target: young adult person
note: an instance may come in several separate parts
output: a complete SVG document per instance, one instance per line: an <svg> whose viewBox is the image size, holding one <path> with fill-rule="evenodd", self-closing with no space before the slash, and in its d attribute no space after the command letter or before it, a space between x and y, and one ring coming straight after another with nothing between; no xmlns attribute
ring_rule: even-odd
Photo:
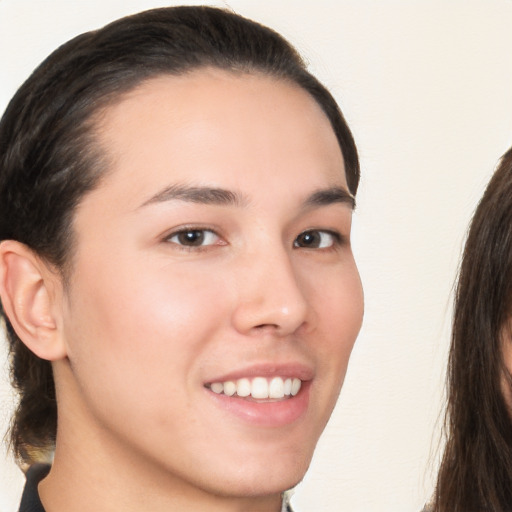
<svg viewBox="0 0 512 512"><path fill-rule="evenodd" d="M74 38L53 53L18 90L0 122L0 294L11 352L13 382L21 397L12 427L12 444L19 461L30 468L20 511L262 511L288 510L281 494L303 478L316 444L336 402L362 318L362 289L350 245L351 218L359 177L357 150L344 118L330 93L309 73L296 51L274 31L227 11L206 7L177 7L146 11ZM51 465L33 464L50 453Z"/></svg>
<svg viewBox="0 0 512 512"><path fill-rule="evenodd" d="M438 477L434 500L429 510L436 512L503 512L512 510L512 328L511 320L512 304L512 147L502 158L474 214L464 249L456 291L453 326L448 369L447 440Z"/></svg>

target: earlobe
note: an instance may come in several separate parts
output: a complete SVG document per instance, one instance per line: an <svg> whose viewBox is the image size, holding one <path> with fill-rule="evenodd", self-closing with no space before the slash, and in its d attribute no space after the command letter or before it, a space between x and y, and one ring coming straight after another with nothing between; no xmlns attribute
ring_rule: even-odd
<svg viewBox="0 0 512 512"><path fill-rule="evenodd" d="M31 351L40 358L52 361L60 359L66 356L65 346L58 325L55 304L55 282L59 279L35 253L25 245L19 242L11 240L7 240L0 243L0 296L4 310L18 336Z"/></svg>

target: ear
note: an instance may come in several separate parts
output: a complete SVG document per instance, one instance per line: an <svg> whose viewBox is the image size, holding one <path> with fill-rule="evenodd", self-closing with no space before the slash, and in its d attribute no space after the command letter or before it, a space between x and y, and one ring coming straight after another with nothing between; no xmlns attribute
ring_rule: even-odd
<svg viewBox="0 0 512 512"><path fill-rule="evenodd" d="M0 296L4 310L18 336L22 341L34 354L43 359L53 361L64 358L66 354L65 345L60 332L56 304L61 286L61 279L57 272L51 270L46 263L24 244L13 240L6 240L0 243Z"/></svg>

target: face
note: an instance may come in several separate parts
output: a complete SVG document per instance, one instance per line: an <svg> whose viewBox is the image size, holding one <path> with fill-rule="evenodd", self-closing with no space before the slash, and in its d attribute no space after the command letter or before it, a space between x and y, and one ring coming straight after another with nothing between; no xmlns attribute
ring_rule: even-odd
<svg viewBox="0 0 512 512"><path fill-rule="evenodd" d="M64 425L70 410L79 417L84 437L107 440L112 452L179 485L222 495L261 495L279 492L298 483L307 468L318 438L331 414L343 381L350 353L362 320L362 289L350 245L352 207L339 146L327 118L313 99L295 85L258 75L237 75L215 70L200 70L182 77L161 77L145 83L104 114L96 132L110 163L110 171L77 208L74 225L77 241L71 277L64 300L61 328L66 346L69 382L59 387Z"/></svg>

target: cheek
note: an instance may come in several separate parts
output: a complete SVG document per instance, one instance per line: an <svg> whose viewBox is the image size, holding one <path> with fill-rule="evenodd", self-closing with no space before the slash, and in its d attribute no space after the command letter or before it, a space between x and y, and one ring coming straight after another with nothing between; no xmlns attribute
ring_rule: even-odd
<svg viewBox="0 0 512 512"><path fill-rule="evenodd" d="M317 276L316 282L310 283L311 300L323 343L318 343L313 335L319 367L323 368L330 379L340 381L333 387L338 390L341 386L352 349L362 324L364 306L362 284L355 263L351 263L343 266L338 272L332 272L322 278Z"/></svg>
<svg viewBox="0 0 512 512"><path fill-rule="evenodd" d="M311 403L315 415L316 437L319 436L330 416L338 398L345 376L351 352L360 329L363 315L363 293L358 271L352 259L342 265L315 272L311 269L303 275L307 285L306 291L314 320L314 327L306 338L309 355L315 360L316 376L311 391L312 398Z"/></svg>
<svg viewBox="0 0 512 512"><path fill-rule="evenodd" d="M67 334L69 345L69 359L83 382L93 382L99 393L107 383L112 392L116 389L128 390L140 400L153 401L151 397L165 395L170 398L177 388L183 393L183 386L192 385L194 364L207 345L208 340L219 326L222 308L215 279L205 280L199 273L155 264L143 266L120 261L118 265L108 266L100 262L91 267L104 269L100 274L84 264L80 283L76 283L71 299L71 307L68 316L70 322Z"/></svg>
<svg viewBox="0 0 512 512"><path fill-rule="evenodd" d="M181 330L199 328L203 324L197 319L207 317L214 313L219 304L218 286L215 282L215 275L208 280L196 269L189 269L183 266L154 262L143 265L138 263L123 262L115 267L100 263L94 267L103 269L102 273L83 272L82 287L75 295L82 302L75 309L86 311L91 315L92 324L97 325L102 337L107 337L111 344L120 343L124 346L126 342L118 333L137 339L144 335L143 345L163 339L169 341L168 337L181 339L177 335Z"/></svg>
<svg viewBox="0 0 512 512"><path fill-rule="evenodd" d="M319 276L309 286L312 304L318 318L318 322L321 329L329 333L328 339L334 344L353 344L361 326L364 307L362 286L355 262L350 262L339 269Z"/></svg>

